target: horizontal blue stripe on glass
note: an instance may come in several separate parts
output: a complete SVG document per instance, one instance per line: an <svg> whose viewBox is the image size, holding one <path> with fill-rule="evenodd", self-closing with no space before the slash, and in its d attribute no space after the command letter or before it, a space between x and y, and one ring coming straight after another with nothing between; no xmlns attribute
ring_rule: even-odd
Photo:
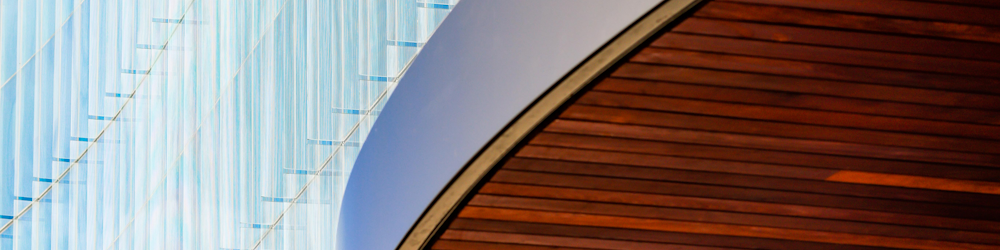
<svg viewBox="0 0 1000 250"><path fill-rule="evenodd" d="M7 219L9 220L14 218L14 216L8 215L0 215L0 219Z"/></svg>
<svg viewBox="0 0 1000 250"><path fill-rule="evenodd" d="M157 49L161 50L165 48L165 45L160 45L142 44L138 44L137 43L136 48L143 49Z"/></svg>
<svg viewBox="0 0 1000 250"><path fill-rule="evenodd" d="M94 140L93 138L75 137L70 137L71 142L72 141L89 142L93 142ZM120 141L118 140L113 140L101 139L100 142L103 143L120 143Z"/></svg>
<svg viewBox="0 0 1000 250"><path fill-rule="evenodd" d="M53 161L69 163L73 161L73 159L65 158L61 158L53 157ZM81 164L86 164L91 163L87 160L82 159L78 162ZM103 161L94 161L98 164L104 163L103 162Z"/></svg>
<svg viewBox="0 0 1000 250"><path fill-rule="evenodd" d="M262 196L263 201L268 202L290 202L294 199L292 198L288 198L272 197L268 197L264 196L263 198Z"/></svg>
<svg viewBox="0 0 1000 250"><path fill-rule="evenodd" d="M111 120L115 117L103 116L97 116L91 115L87 118L94 120Z"/></svg>
<svg viewBox="0 0 1000 250"><path fill-rule="evenodd" d="M335 113L348 114L363 114L367 112L367 110L347 109L335 108L331 109L334 111L331 111Z"/></svg>
<svg viewBox="0 0 1000 250"><path fill-rule="evenodd" d="M149 70L144 70L126 69L122 69L122 73L129 74L148 74L149 72Z"/></svg>
<svg viewBox="0 0 1000 250"><path fill-rule="evenodd" d="M32 201L35 199L31 197L16 196L16 200L27 201ZM43 198L45 199L41 199L40 202L51 202L51 199L49 198Z"/></svg>
<svg viewBox="0 0 1000 250"><path fill-rule="evenodd" d="M418 2L417 7L424 8L428 8L441 9L448 10L452 9L454 5L443 4L429 3L419 3Z"/></svg>
<svg viewBox="0 0 1000 250"><path fill-rule="evenodd" d="M158 18L154 18L153 17L152 22L161 23L173 23L194 24L201 24L201 22L200 21L190 20L174 19Z"/></svg>
<svg viewBox="0 0 1000 250"><path fill-rule="evenodd" d="M36 178L36 181L41 182L46 182L50 183L53 182L53 179L49 178Z"/></svg>
<svg viewBox="0 0 1000 250"><path fill-rule="evenodd" d="M317 174L318 171L314 170L296 169L283 169L283 173L286 174L290 174L309 175L313 175ZM323 172L319 173L322 176L329 176L333 175L333 172L329 170L324 170Z"/></svg>
<svg viewBox="0 0 1000 250"><path fill-rule="evenodd" d="M295 199L293 198L272 197L262 196L262 200L265 202L284 202L286 203L291 202ZM315 200L300 199L296 201L296 203L317 204L331 204L331 200L319 200L318 202Z"/></svg>
<svg viewBox="0 0 1000 250"><path fill-rule="evenodd" d="M394 81L395 79L395 77L382 76L364 76L363 80L364 79L370 81L390 82Z"/></svg>
<svg viewBox="0 0 1000 250"><path fill-rule="evenodd" d="M262 229L266 229L270 228L270 225L266 224L248 223L241 223L241 227L245 228ZM273 228L277 230L282 230L286 229L286 226L281 225L277 225ZM287 227L293 230L299 230L304 229L304 227L298 226L294 226L290 227Z"/></svg>
<svg viewBox="0 0 1000 250"><path fill-rule="evenodd" d="M390 45L405 47L420 47L424 45L424 43L417 42L403 41L390 41Z"/></svg>
<svg viewBox="0 0 1000 250"><path fill-rule="evenodd" d="M307 144L316 145L324 145L329 146L336 145L340 145L341 141L323 140L307 139ZM345 146L350 147L358 147L360 143L354 142L347 142L346 141Z"/></svg>

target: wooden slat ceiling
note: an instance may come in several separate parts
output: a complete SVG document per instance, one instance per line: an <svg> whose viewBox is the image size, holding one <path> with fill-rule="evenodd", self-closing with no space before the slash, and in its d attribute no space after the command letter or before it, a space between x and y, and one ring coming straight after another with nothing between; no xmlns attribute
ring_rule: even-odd
<svg viewBox="0 0 1000 250"><path fill-rule="evenodd" d="M430 247L436 249L1000 249L1000 0L719 0L705 3L596 82L519 147L462 208Z"/></svg>

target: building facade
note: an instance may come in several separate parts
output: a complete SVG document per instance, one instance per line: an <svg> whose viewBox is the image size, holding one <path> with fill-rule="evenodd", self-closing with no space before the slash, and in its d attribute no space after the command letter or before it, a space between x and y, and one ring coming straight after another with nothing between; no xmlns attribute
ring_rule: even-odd
<svg viewBox="0 0 1000 250"><path fill-rule="evenodd" d="M358 150L398 78L457 0L302 1L209 1L199 0L153 1L57 0L27 1L7 0L0 2L0 206L0 249L330 249L334 247L340 200Z"/></svg>

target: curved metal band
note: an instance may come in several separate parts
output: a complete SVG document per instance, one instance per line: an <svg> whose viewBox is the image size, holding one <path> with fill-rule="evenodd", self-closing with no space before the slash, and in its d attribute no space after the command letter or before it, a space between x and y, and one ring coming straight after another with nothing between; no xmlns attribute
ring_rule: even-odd
<svg viewBox="0 0 1000 250"><path fill-rule="evenodd" d="M425 249L446 220L455 213L458 206L496 165L500 161L533 130L563 104L626 55L663 28L696 5L701 0L670 0L658 6L611 41L556 84L515 120L492 141L487 144L483 151L470 162L432 204L411 230L398 248L400 250L414 250Z"/></svg>

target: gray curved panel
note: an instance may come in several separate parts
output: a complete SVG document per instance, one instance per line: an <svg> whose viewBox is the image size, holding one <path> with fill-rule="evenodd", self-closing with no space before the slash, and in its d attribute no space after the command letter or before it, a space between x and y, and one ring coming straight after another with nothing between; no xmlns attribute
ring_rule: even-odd
<svg viewBox="0 0 1000 250"><path fill-rule="evenodd" d="M340 249L395 249L429 205L464 165L524 109L577 65L661 1L655 0L509 0L503 1L463 0L446 19L420 53L398 85L371 131L353 169L347 187L340 216L339 239Z"/></svg>

